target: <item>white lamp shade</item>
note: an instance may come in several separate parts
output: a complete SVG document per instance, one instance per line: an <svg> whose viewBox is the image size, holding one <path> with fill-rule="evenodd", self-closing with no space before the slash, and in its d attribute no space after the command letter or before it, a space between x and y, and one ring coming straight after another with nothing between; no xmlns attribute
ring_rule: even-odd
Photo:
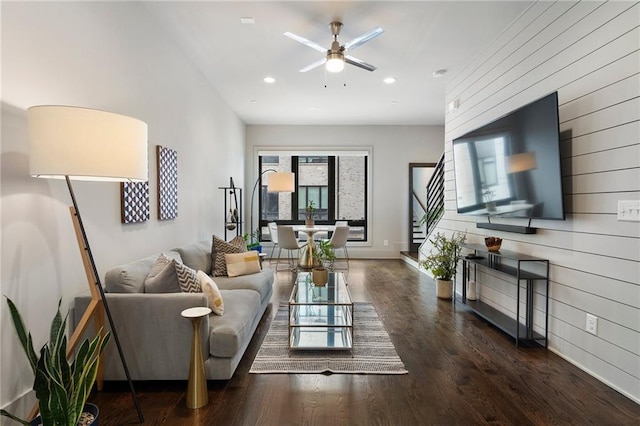
<svg viewBox="0 0 640 426"><path fill-rule="evenodd" d="M295 188L295 177L294 173L290 172L277 172L275 173L271 173L266 176L268 176L267 191L270 192L294 192Z"/></svg>
<svg viewBox="0 0 640 426"><path fill-rule="evenodd" d="M147 124L137 119L104 111L70 106L35 106L27 110L30 144L30 174L37 177L54 178L63 178L67 175L70 179L83 180L137 181L146 181L148 177L148 131Z"/></svg>

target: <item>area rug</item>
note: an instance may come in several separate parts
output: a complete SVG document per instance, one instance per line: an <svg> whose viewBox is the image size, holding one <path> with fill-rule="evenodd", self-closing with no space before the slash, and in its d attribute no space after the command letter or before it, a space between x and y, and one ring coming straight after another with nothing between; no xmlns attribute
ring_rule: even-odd
<svg viewBox="0 0 640 426"><path fill-rule="evenodd" d="M288 309L285 305L279 309L251 367L250 373L310 373L359 374L407 374L405 367L388 335L373 306L368 303L354 303L354 339L352 351L288 351Z"/></svg>

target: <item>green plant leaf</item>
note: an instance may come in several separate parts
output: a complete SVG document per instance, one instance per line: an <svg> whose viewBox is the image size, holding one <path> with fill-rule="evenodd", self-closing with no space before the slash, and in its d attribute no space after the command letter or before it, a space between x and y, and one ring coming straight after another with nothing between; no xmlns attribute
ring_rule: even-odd
<svg viewBox="0 0 640 426"><path fill-rule="evenodd" d="M66 327L68 314L63 318L60 312L61 299L58 304L58 310L51 324L49 336L50 340L41 348L39 358L33 349L31 336L27 331L15 305L7 298L18 336L34 371L34 389L39 403L41 420L45 426L58 425L75 426L82 413L87 398L96 380L99 361L99 357L109 340L111 334L107 333L103 336L101 332L90 341L86 339L82 344L73 362L69 362L66 357L67 345ZM3 410L0 414L25 424L30 424Z"/></svg>
<svg viewBox="0 0 640 426"><path fill-rule="evenodd" d="M33 371L37 369L38 358L34 350L32 340L31 334L27 332L22 318L12 300L5 296L9 308L16 332Z"/></svg>
<svg viewBox="0 0 640 426"><path fill-rule="evenodd" d="M3 409L0 409L0 416L4 416L9 418L24 425L30 425L30 423L24 420L17 417Z"/></svg>

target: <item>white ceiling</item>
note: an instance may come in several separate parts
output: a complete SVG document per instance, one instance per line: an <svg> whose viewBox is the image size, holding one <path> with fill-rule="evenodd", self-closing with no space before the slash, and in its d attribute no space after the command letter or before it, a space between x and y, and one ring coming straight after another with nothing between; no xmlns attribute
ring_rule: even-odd
<svg viewBox="0 0 640 426"><path fill-rule="evenodd" d="M454 76L530 5L530 1L406 1L257 1L224 1L166 2L144 2L147 8L166 30L169 36L191 59L246 124L373 124L444 125L445 85ZM284 36L284 32L289 31L328 48L332 40L329 24L336 19L344 24L339 40L342 44L378 26L384 29L385 33L349 53L379 68L371 72L347 65L343 74L328 74L322 66L303 74L297 71L322 57L321 53ZM442 78L433 78L432 72L441 69L449 70ZM387 86L381 81L388 76L396 77L397 83ZM256 24L240 24L240 17L253 17ZM273 76L278 81L270 86L262 81L265 76Z"/></svg>

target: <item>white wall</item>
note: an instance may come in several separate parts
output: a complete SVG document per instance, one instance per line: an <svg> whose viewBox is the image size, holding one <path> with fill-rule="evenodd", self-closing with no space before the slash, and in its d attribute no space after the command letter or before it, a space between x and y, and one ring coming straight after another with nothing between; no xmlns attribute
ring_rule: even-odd
<svg viewBox="0 0 640 426"><path fill-rule="evenodd" d="M409 198L408 165L412 162L437 162L442 154L443 127L439 126L282 126L248 125L246 133L247 142L246 153L246 182L255 182L257 166L255 155L255 148L268 148L279 147L286 148L329 149L372 148L370 166L372 174L370 185L371 209L369 216L371 231L371 240L364 245L356 244L350 245L349 254L354 257L367 258L398 258L400 250L406 250L408 246L408 206ZM390 243L386 248L383 244L385 239Z"/></svg>
<svg viewBox="0 0 640 426"><path fill-rule="evenodd" d="M629 397L640 403L640 223L616 220L617 200L640 200L640 81L638 77L640 69L640 4L628 2L543 2L534 4L448 84L447 102L460 99L460 109L446 115L445 136L446 168L446 213L438 228L440 232L468 231L471 242L482 243L484 236L497 235L504 239L502 248L549 259L551 263L549 322L549 348ZM524 235L477 229L474 222L484 220L456 215L455 189L451 140L512 110L556 90L559 95L560 129L566 221L533 221L532 226L539 228L537 235ZM513 288L503 276L485 276L480 292L482 300L508 313L514 308ZM597 336L585 332L586 312L599 317Z"/></svg>
<svg viewBox="0 0 640 426"><path fill-rule="evenodd" d="M151 219L143 224L120 224L120 184L109 183L77 182L74 187L98 269L102 275L112 266L200 239L209 239L212 233L223 231L222 193L216 187L227 184L231 175L242 186L244 170L244 125L198 72L172 43L140 4L112 2L26 2L2 2L2 180L1 184L2 240L1 292L16 302L32 332L37 348L44 342L58 299L63 297L63 310L69 307L75 295L88 290L68 210L69 194L63 181L29 178L26 108L40 104L74 105L106 110L139 118L149 125L149 152ZM0 406L4 407L31 389L32 376L16 338L6 305L2 299L0 354ZM178 152L178 186L179 209L177 220L157 221L156 144L172 148Z"/></svg>

